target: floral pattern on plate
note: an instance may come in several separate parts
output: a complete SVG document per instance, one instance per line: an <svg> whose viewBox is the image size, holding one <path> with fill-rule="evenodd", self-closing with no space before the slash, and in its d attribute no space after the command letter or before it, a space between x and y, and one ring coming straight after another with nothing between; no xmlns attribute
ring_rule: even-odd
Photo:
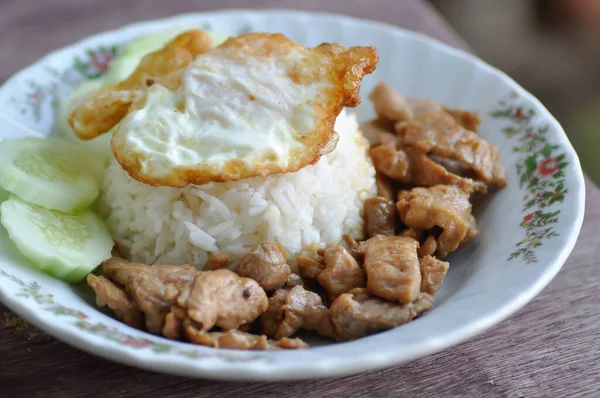
<svg viewBox="0 0 600 398"><path fill-rule="evenodd" d="M27 80L25 83L27 88L23 98L11 97L8 103L18 107L22 116L31 115L36 123L40 123L45 105L48 104L50 109L55 110L61 96L69 92L84 80L101 77L108 69L110 62L118 52L118 46L101 46L95 49L90 49L86 51L86 58L75 57L70 68L60 71L53 68L47 68L47 71L52 77L51 81L42 83L35 80Z"/></svg>
<svg viewBox="0 0 600 398"><path fill-rule="evenodd" d="M558 235L553 225L558 221L558 217L561 211L559 207L563 202L568 191L565 187L565 174L562 170L569 164L566 160L566 154L559 145L551 143L546 136L550 126L544 123L540 125L535 123L536 111L532 108L526 108L520 102L515 92L506 100L499 101L497 109L493 110L490 114L493 118L505 120L509 123L501 129L508 139L517 143L511 150L520 155L520 159L516 166L516 171L519 177L519 185L525 192L522 211L525 215L519 226L525 230L525 238L518 242L514 251L508 256L508 260L521 258L528 263L537 262L536 249L542 246L544 242Z"/></svg>

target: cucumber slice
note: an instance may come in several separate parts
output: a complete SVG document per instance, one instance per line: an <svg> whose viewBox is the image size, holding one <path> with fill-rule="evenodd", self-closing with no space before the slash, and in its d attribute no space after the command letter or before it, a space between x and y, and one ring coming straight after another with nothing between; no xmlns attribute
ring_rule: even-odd
<svg viewBox="0 0 600 398"><path fill-rule="evenodd" d="M100 218L90 210L76 215L70 215L54 210L49 210L26 202L11 194L11 197L0 205L1 222L19 251L45 272L57 278L75 283L81 280L103 261L111 257L111 253L114 243L106 227Z"/></svg>
<svg viewBox="0 0 600 398"><path fill-rule="evenodd" d="M0 204L6 200L7 200L10 194L10 193L0 188Z"/></svg>
<svg viewBox="0 0 600 398"><path fill-rule="evenodd" d="M87 208L99 195L99 181L106 165L105 161L90 154L82 153L81 147L63 140L26 137L21 139L3 140L0 144L0 187L18 196L27 201L46 208L69 212L77 211Z"/></svg>

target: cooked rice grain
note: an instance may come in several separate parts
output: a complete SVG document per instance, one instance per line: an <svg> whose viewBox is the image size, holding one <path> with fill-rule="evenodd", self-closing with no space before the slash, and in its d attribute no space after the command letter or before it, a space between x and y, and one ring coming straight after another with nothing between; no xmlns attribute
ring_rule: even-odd
<svg viewBox="0 0 600 398"><path fill-rule="evenodd" d="M143 184L129 177L116 161L112 162L107 171L100 205L113 236L120 248L131 260L150 264L161 263L188 263L203 268L211 253L227 252L233 263L259 243L265 241L279 241L292 259L296 254L311 255L327 244L341 242L343 234L348 233L357 239L362 238L363 221L361 215L364 200L375 193L374 169L366 152L367 144L359 130L355 115L342 112L336 122L335 128L340 137L337 148L314 165L308 166L297 172L248 179L235 182L217 183L182 188L156 187Z"/></svg>

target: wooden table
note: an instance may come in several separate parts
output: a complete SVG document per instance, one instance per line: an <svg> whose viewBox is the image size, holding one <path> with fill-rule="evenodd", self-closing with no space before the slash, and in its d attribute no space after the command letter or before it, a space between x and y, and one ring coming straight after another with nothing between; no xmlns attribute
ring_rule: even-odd
<svg viewBox="0 0 600 398"><path fill-rule="evenodd" d="M596 222L600 223L600 190L588 181L587 190L586 217L578 244L559 275L537 298L518 313L486 333L456 347L402 366L343 378L305 382L281 383L237 383L194 380L156 374L120 365L92 356L23 326L23 322L0 305L0 397L54 396L58 397L89 396L155 396L159 397L268 396L280 397L297 396L322 397L368 396L515 397L600 397L600 318L599 314L600 280L596 256L600 254L600 236ZM292 7L335 12L384 21L422 32L458 47L467 47L437 14L426 3L416 0L306 0L302 2L265 0L237 1L227 0L169 1L161 2L113 0L27 0L13 1L3 0L0 4L0 81L47 52L90 34L137 20L160 17L186 11L239 7Z"/></svg>

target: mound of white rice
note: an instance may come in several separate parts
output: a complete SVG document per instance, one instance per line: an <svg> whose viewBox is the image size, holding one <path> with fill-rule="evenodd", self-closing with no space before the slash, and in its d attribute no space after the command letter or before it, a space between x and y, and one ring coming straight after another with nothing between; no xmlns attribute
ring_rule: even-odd
<svg viewBox="0 0 600 398"><path fill-rule="evenodd" d="M375 172L367 153L367 142L359 131L355 115L342 112L336 122L335 129L340 138L335 150L314 165L308 166L297 172L225 183L211 183L200 186L189 186L185 188L155 187L143 184L129 177L115 160L109 167L106 174L101 205L111 232L119 247L131 260L150 264L171 263L187 263L200 267L204 266L211 253L227 252L233 263L262 241L278 241L284 246L291 258L296 254L311 255L327 244L340 242L343 234L347 233L358 239L362 237L363 221L361 215L364 200L375 194Z"/></svg>

